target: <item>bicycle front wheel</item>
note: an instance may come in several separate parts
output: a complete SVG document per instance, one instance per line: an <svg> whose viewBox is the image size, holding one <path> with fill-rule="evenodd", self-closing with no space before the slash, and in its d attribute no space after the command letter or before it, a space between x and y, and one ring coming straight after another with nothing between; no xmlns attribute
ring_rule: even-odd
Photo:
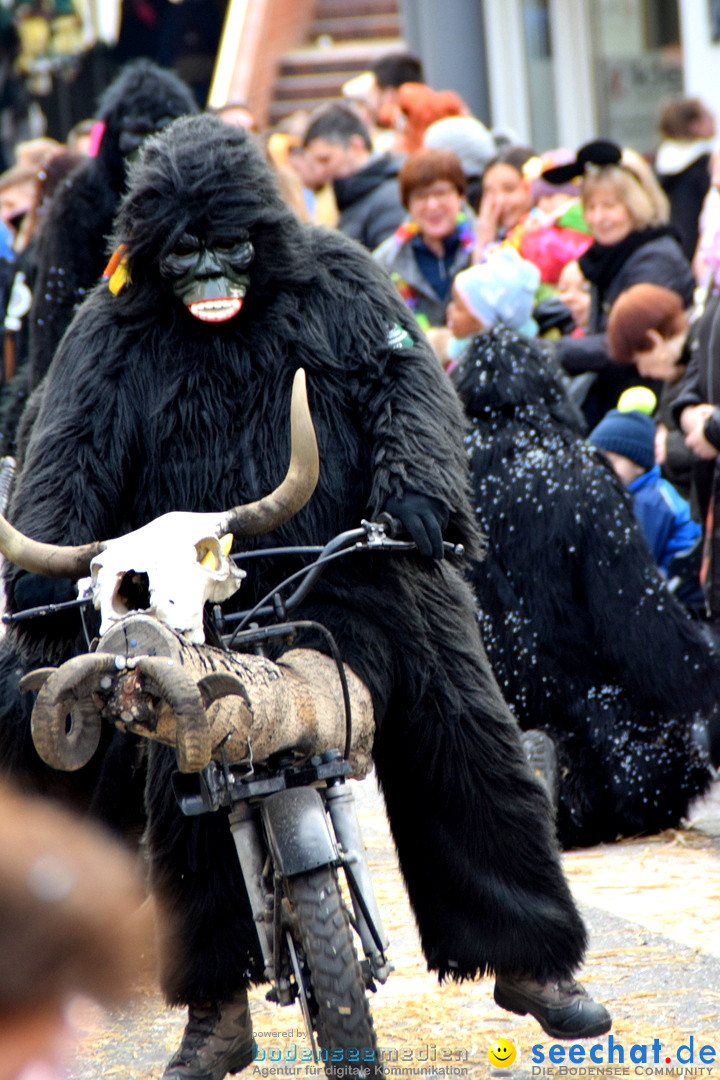
<svg viewBox="0 0 720 1080"><path fill-rule="evenodd" d="M381 1079L384 1075L378 1054L376 1038L362 974L347 913L341 896L336 870L328 865L286 880L287 893L296 918L294 934L303 954L309 976L310 1007L327 1076Z"/></svg>

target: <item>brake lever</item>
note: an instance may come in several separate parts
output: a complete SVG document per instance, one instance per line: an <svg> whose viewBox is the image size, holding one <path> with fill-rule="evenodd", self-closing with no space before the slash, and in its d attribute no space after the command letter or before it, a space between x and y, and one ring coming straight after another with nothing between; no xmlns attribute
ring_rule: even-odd
<svg viewBox="0 0 720 1080"><path fill-rule="evenodd" d="M377 525L382 526L387 533L392 539L396 539L403 529L402 523L400 519L386 511L382 511L378 516L376 522L369 522L363 521L361 525L370 527Z"/></svg>
<svg viewBox="0 0 720 1080"><path fill-rule="evenodd" d="M402 529L402 523L397 519L384 512L374 521L362 520L361 525L366 534L366 545L367 549L388 548L404 550L411 550L415 548L415 544L410 540L399 540L395 538Z"/></svg>
<svg viewBox="0 0 720 1080"><path fill-rule="evenodd" d="M396 537L404 531L400 520L384 510L378 516L377 520L372 522L363 520L361 524L366 531L368 548L392 548L396 550L416 550L416 545L413 541L396 539ZM465 553L464 545L443 540L443 548L446 555L453 555L461 558Z"/></svg>

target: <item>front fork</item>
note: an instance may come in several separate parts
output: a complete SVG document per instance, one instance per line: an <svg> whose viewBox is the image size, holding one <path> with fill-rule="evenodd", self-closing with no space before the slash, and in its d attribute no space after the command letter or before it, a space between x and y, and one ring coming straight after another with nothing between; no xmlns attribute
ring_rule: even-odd
<svg viewBox="0 0 720 1080"><path fill-rule="evenodd" d="M280 986L276 966L275 904L273 894L268 892L265 883L268 856L253 809L248 802L237 803L229 816L229 823L250 903L263 960L265 978L278 989L279 999L283 1002L289 991L289 986Z"/></svg>
<svg viewBox="0 0 720 1080"><path fill-rule="evenodd" d="M372 882L363 844L354 796L344 779L339 778L329 782L326 795L328 809L339 848L350 891L358 933L373 974L381 983L385 983L392 969L385 955L389 944L372 886Z"/></svg>
<svg viewBox="0 0 720 1080"><path fill-rule="evenodd" d="M292 797L292 792L279 792L271 797L279 811L279 825L274 829L274 813L268 810L269 800L262 809L269 841L266 845L254 810L247 801L236 803L228 818L253 913L267 980L275 986L280 1003L290 1003L293 997L289 982L281 977L278 950L282 936L279 921L281 917L279 899L267 888L268 850L272 850L273 878L290 864L292 872L302 872L323 864L341 863L346 874L358 933L373 976L383 984L392 969L386 957L388 942L372 887L353 794L342 778L331 780L325 793L327 808L335 836L333 840L328 831L329 846L323 862L318 862L317 845L306 866L296 846L297 834L287 853L283 852L283 796ZM296 822L299 836L304 832L301 824ZM310 801L311 817L315 808ZM304 789L308 794L316 789ZM314 833L317 840L317 820Z"/></svg>

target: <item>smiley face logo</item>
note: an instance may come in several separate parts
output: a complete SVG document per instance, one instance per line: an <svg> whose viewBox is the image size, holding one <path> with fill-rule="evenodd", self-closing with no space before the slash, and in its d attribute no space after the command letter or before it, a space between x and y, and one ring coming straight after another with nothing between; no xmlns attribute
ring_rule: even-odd
<svg viewBox="0 0 720 1080"><path fill-rule="evenodd" d="M506 1039L499 1039L488 1049L488 1059L492 1065L503 1068L512 1065L516 1058L516 1050L514 1045Z"/></svg>

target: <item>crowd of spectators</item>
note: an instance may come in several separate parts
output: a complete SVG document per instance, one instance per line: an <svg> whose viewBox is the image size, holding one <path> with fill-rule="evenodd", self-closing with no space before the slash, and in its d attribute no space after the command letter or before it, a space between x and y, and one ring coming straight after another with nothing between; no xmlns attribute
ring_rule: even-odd
<svg viewBox="0 0 720 1080"><path fill-rule="evenodd" d="M692 462L700 417L710 416L701 451L709 456L713 420L706 400L700 413L671 407L675 397L685 402L683 375L689 352L658 345L662 334L659 308L656 328L644 324L639 285L673 296L687 325L712 318L714 293L720 288L720 170L716 163L714 113L700 100L688 97L664 103L658 118L658 149L654 161L606 139L593 139L578 148L527 146L501 128L490 130L456 95L426 86L419 60L407 54L392 54L346 86L343 98L293 121L292 151L285 159L301 180L308 219L331 224L364 244L387 272L433 345L442 365L452 371L473 335L500 324L540 339L559 367L561 379L583 413L586 434L596 427L628 388L638 385L651 390L658 405L644 420L655 426L656 465L691 503L696 523L705 528L708 508L707 480L696 495ZM607 326L616 304L628 294L632 302L624 311L624 322L643 327L637 349L620 348ZM527 312L528 283L535 283ZM650 354L647 334L657 334Z"/></svg>

